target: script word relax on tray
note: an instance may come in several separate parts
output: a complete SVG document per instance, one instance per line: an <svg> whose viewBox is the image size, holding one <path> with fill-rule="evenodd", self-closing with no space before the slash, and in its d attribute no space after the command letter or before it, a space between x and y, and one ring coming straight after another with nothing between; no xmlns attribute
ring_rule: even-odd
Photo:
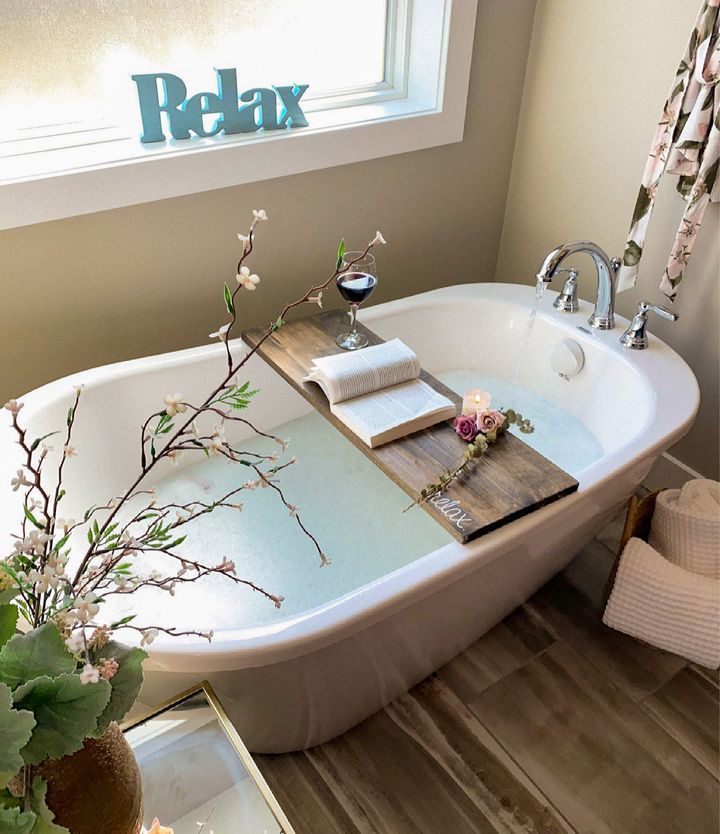
<svg viewBox="0 0 720 834"><path fill-rule="evenodd" d="M308 122L299 104L300 99L310 85L297 85L268 88L251 88L238 95L237 69L216 69L217 92L200 92L187 99L187 88L181 78L169 73L135 74L131 77L137 85L143 131L139 141L145 143L165 141L161 113L166 114L171 136L175 139L189 139L191 131L200 137L213 137L222 131L226 134L251 133L260 129L275 130L308 126ZM205 116L217 116L212 125L206 128ZM278 97L282 106L278 114ZM162 102L159 94L162 86ZM238 102L247 102L241 107Z"/></svg>
<svg viewBox="0 0 720 834"><path fill-rule="evenodd" d="M472 523L472 518L465 513L460 506L458 500L452 500L442 496L442 492L438 494L429 499L429 503L441 512L443 515L454 523L458 529L462 530L466 529L468 523Z"/></svg>

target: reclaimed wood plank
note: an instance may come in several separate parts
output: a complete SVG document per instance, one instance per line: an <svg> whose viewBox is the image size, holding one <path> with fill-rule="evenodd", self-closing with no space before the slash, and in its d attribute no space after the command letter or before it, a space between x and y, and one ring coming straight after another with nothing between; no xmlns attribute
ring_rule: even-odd
<svg viewBox="0 0 720 834"><path fill-rule="evenodd" d="M329 403L318 385L303 381L315 358L339 352L334 338L346 324L346 314L339 310L333 310L286 324L265 340L257 353L298 391L308 402L414 500L425 486L461 459L466 445L455 434L450 423L442 423L373 449L367 446L330 411ZM509 432L498 439L490 453L479 460L470 475L454 482L443 494L421 506L460 542L467 542L577 490L579 482ZM461 401L457 394L423 370L420 377L429 385L459 406ZM254 348L266 333L262 328L243 332L242 339ZM358 324L373 345L384 341L369 329Z"/></svg>

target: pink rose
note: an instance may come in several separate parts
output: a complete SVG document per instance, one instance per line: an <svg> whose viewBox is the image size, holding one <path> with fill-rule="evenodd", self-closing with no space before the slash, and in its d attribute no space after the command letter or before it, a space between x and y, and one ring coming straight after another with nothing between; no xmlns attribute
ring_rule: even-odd
<svg viewBox="0 0 720 834"><path fill-rule="evenodd" d="M477 421L474 415L463 415L456 418L453 423L453 427L457 435L463 440L467 442L471 442L475 439L479 432Z"/></svg>
<svg viewBox="0 0 720 834"><path fill-rule="evenodd" d="M477 424L481 432L485 434L498 429L504 424L505 418L503 414L496 410L487 410L477 415Z"/></svg>

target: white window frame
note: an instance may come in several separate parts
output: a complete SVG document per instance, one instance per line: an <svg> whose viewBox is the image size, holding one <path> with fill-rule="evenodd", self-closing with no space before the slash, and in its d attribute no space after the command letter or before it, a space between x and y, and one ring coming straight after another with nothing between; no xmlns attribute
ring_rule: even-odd
<svg viewBox="0 0 720 834"><path fill-rule="evenodd" d="M57 131L0 142L0 229L7 229L304 172L461 141L463 136L477 0L394 0L389 4L386 76L381 83L350 91L341 90L302 99L310 127L279 131L147 144L111 125L75 126L74 133L60 126Z"/></svg>

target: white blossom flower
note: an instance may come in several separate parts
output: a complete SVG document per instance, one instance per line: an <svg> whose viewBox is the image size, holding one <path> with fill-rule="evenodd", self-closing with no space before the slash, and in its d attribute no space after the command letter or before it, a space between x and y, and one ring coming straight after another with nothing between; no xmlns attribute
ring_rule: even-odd
<svg viewBox="0 0 720 834"><path fill-rule="evenodd" d="M316 295L308 297L307 302L317 304L321 308L323 307L322 300L323 292L321 291Z"/></svg>
<svg viewBox="0 0 720 834"><path fill-rule="evenodd" d="M173 465L177 466L182 458L184 454L183 450L176 449L172 449L168 451L166 456L169 458Z"/></svg>
<svg viewBox="0 0 720 834"><path fill-rule="evenodd" d="M265 221L267 221L269 218L265 210L264 209L256 210L253 209L252 211L254 219L254 223Z"/></svg>
<svg viewBox="0 0 720 834"><path fill-rule="evenodd" d="M79 654L84 650L85 644L83 631L81 629L73 632L64 642L69 652L75 655Z"/></svg>
<svg viewBox="0 0 720 834"><path fill-rule="evenodd" d="M201 633L201 637L208 640L208 642L212 642L212 640L214 636L214 631L210 631Z"/></svg>
<svg viewBox="0 0 720 834"><path fill-rule="evenodd" d="M142 633L141 646L150 646L157 636L159 632L157 628L151 628L145 629Z"/></svg>
<svg viewBox="0 0 720 834"><path fill-rule="evenodd" d="M260 282L259 276L255 274L251 274L249 268L243 265L236 277L237 282L247 290L254 291Z"/></svg>
<svg viewBox="0 0 720 834"><path fill-rule="evenodd" d="M37 594L43 594L48 592L50 588L55 589L59 583L59 579L53 567L48 565L43 568L42 573L35 569L31 570L27 575L28 581L34 583L34 589Z"/></svg>
<svg viewBox="0 0 720 834"><path fill-rule="evenodd" d="M250 491L254 490L260 486L260 482L259 480L255 480L253 481L248 481L244 486L244 488Z"/></svg>
<svg viewBox="0 0 720 834"><path fill-rule="evenodd" d="M69 529L75 525L75 519L56 519L54 527L55 531L56 530L61 528L65 534Z"/></svg>
<svg viewBox="0 0 720 834"><path fill-rule="evenodd" d="M65 569L68 559L68 554L59 554L52 552L47 561L47 566L53 569L55 574L59 580L67 579L65 573Z"/></svg>
<svg viewBox="0 0 720 834"><path fill-rule="evenodd" d="M386 244L386 241L380 231L376 231L375 236L369 245L374 246L380 244Z"/></svg>
<svg viewBox="0 0 720 834"><path fill-rule="evenodd" d="M220 572L234 574L236 571L236 567L234 562L225 558L215 569Z"/></svg>
<svg viewBox="0 0 720 834"><path fill-rule="evenodd" d="M210 439L210 443L208 447L208 452L213 455L219 454L227 444L224 432L224 426L220 425L215 425Z"/></svg>
<svg viewBox="0 0 720 834"><path fill-rule="evenodd" d="M60 611L54 615L54 619L61 628L68 629L72 628L77 622L77 617L76 612L72 609L68 608Z"/></svg>
<svg viewBox="0 0 720 834"><path fill-rule="evenodd" d="M125 550L136 550L142 547L142 542L132 535L125 531L122 536L120 542L123 546Z"/></svg>
<svg viewBox="0 0 720 834"><path fill-rule="evenodd" d="M85 685L91 683L98 683L100 676L99 671L89 663L86 663L80 676L81 684Z"/></svg>
<svg viewBox="0 0 720 834"><path fill-rule="evenodd" d="M22 468L17 470L17 476L12 478L10 483L12 487L13 491L17 491L21 487L29 487L33 485L33 482L28 480L25 476L24 470Z"/></svg>
<svg viewBox="0 0 720 834"><path fill-rule="evenodd" d="M247 252L250 247L250 237L242 234L238 232L237 236L243 248L243 252Z"/></svg>
<svg viewBox="0 0 720 834"><path fill-rule="evenodd" d="M22 552L29 554L41 555L44 551L45 545L49 539L49 535L43 531L35 530L31 530L23 541Z"/></svg>
<svg viewBox="0 0 720 834"><path fill-rule="evenodd" d="M174 394L168 394L164 397L165 411L167 415L172 417L178 414L183 413L187 410L187 405L182 402L182 396L179 392Z"/></svg>
<svg viewBox="0 0 720 834"><path fill-rule="evenodd" d="M219 338L224 340L228 331L230 327L230 323L225 324L218 328L218 330L210 334L209 333L209 338Z"/></svg>
<svg viewBox="0 0 720 834"><path fill-rule="evenodd" d="M70 444L65 444L63 448L63 453L65 458L75 457L78 454L75 448Z"/></svg>
<svg viewBox="0 0 720 834"><path fill-rule="evenodd" d="M25 404L14 399L12 399L4 404L4 408L12 413L13 415L17 415L24 405Z"/></svg>
<svg viewBox="0 0 720 834"><path fill-rule="evenodd" d="M96 603L97 595L93 592L89 592L83 597L79 597L75 599L74 603L76 615L81 622L86 623L99 613L100 606Z"/></svg>
<svg viewBox="0 0 720 834"><path fill-rule="evenodd" d="M291 517L297 517L299 510L299 509L296 505L292 504L288 504L288 509Z"/></svg>
<svg viewBox="0 0 720 834"><path fill-rule="evenodd" d="M83 384L78 384L73 386L75 391L76 395L80 395L83 391L85 389L85 385Z"/></svg>

